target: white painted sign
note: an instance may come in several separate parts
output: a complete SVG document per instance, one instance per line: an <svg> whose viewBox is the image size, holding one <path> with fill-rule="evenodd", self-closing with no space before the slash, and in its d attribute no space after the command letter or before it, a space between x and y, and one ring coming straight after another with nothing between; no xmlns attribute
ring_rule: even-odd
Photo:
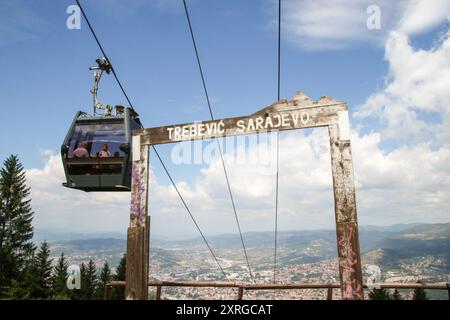
<svg viewBox="0 0 450 320"><path fill-rule="evenodd" d="M307 125L310 120L310 116L308 112L294 112L290 113L283 113L275 114L266 117L260 116L254 118L236 119L234 123L226 123L222 120L203 123L199 122L180 126L167 127L167 131L170 140L188 140L196 138L210 137L216 135L226 135L227 130L241 134L262 131L271 131L275 129L281 129L285 128L298 127L302 125Z"/></svg>

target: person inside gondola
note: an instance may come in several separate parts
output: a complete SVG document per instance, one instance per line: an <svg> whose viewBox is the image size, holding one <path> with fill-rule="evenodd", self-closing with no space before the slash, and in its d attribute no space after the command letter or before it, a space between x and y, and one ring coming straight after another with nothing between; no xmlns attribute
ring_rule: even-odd
<svg viewBox="0 0 450 320"><path fill-rule="evenodd" d="M79 145L73 152L74 157L79 158L85 158L89 157L89 153L87 149L87 143L88 142L84 141L79 144Z"/></svg>
<svg viewBox="0 0 450 320"><path fill-rule="evenodd" d="M112 157L112 155L108 149L109 149L109 148L108 144L104 144L103 147L103 149L99 152L98 157L101 158Z"/></svg>

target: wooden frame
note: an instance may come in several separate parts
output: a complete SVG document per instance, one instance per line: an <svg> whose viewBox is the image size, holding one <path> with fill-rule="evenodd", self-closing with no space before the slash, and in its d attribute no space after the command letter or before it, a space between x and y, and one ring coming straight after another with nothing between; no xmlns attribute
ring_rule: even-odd
<svg viewBox="0 0 450 320"><path fill-rule="evenodd" d="M362 276L354 182L351 148L349 133L349 119L347 103L323 96L319 101L313 101L299 92L292 101L282 100L249 116L144 129L133 131L132 152L132 186L130 223L127 246L126 299L148 299L147 282L148 278L149 246L148 185L148 154L150 145L162 144L193 140L206 139L237 135L256 134L264 132L289 130L306 128L327 127L329 133L335 209L335 214L341 293L342 299L364 299Z"/></svg>

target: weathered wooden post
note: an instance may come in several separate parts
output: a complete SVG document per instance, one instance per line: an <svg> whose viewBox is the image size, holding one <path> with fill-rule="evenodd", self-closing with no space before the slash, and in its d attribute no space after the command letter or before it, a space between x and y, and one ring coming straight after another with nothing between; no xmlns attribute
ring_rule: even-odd
<svg viewBox="0 0 450 320"><path fill-rule="evenodd" d="M141 144L140 134L133 133L132 148L132 182L131 199L130 222L127 239L126 276L126 281L125 298L131 300L148 300L148 295L149 254L149 240L150 218L148 215L148 182L149 148L148 144Z"/></svg>
<svg viewBox="0 0 450 320"><path fill-rule="evenodd" d="M109 300L109 295L110 285L108 284L106 284L104 288L104 300Z"/></svg>
<svg viewBox="0 0 450 320"><path fill-rule="evenodd" d="M126 298L131 299L146 299L148 295L147 283L148 273L149 218L147 214L148 168L148 147L154 145L204 139L214 139L220 137L263 133L278 131L309 128L328 127L330 144L335 206L335 214L342 299L364 299L361 265L353 170L349 131L348 106L343 102L327 97L314 101L299 91L292 101L281 100L248 116L143 129L134 133L133 144L133 170L130 227L128 231L127 260L127 281ZM242 299L244 286L240 286L237 299Z"/></svg>
<svg viewBox="0 0 450 320"><path fill-rule="evenodd" d="M325 299L329 300L332 300L333 298L333 287L330 285L327 289L327 298Z"/></svg>
<svg viewBox="0 0 450 320"><path fill-rule="evenodd" d="M334 193L336 228L341 289L341 295L343 299L363 299L364 297L360 253L355 194L354 174L353 169L350 139L349 136L349 121L348 110L343 111L338 111L338 123L329 125L330 146Z"/></svg>
<svg viewBox="0 0 450 320"><path fill-rule="evenodd" d="M448 294L448 300L450 300L450 283L446 283Z"/></svg>
<svg viewBox="0 0 450 320"><path fill-rule="evenodd" d="M161 300L162 288L162 286L157 286L156 295L155 299L157 300Z"/></svg>
<svg viewBox="0 0 450 320"><path fill-rule="evenodd" d="M242 285L238 287L238 291L237 300L243 300L244 287Z"/></svg>

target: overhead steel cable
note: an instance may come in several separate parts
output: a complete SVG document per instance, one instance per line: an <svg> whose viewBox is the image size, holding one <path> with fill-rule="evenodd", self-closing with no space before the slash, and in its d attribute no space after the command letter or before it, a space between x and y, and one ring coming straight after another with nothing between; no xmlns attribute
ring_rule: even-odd
<svg viewBox="0 0 450 320"><path fill-rule="evenodd" d="M227 277L218 259L214 253L206 238L200 228L198 224L192 214L189 208L183 198L175 183L166 167L163 162L158 152L154 146L153 144L152 147L161 163L166 173L179 196L190 217L195 225L203 240L207 246L211 254L214 258L217 264L225 278L227 278Z"/></svg>
<svg viewBox="0 0 450 320"><path fill-rule="evenodd" d="M277 89L278 87L277 94L278 102L280 99L281 79L281 0L278 0L278 75L277 79L278 81L277 85L278 83Z"/></svg>
<svg viewBox="0 0 450 320"><path fill-rule="evenodd" d="M76 0L78 6L91 32L101 51L106 60L108 61L111 66L111 70L115 79L118 84L128 103L133 111L135 111L133 106L127 94L118 77L114 68L114 67L102 46L96 34L91 25L89 20L86 15L84 10L79 1L80 0Z"/></svg>
<svg viewBox="0 0 450 320"><path fill-rule="evenodd" d="M200 228L198 224L192 214L184 199L179 191L163 161L156 149L154 145L151 145L171 182L188 213L195 225L205 243L218 266L225 278L228 279L218 259L214 253L206 238ZM115 78L125 97L133 111L135 110L130 100L118 78L116 73L99 40L86 14L79 1L80 0L76 0L76 2L95 40L103 55L108 61L111 66L111 70Z"/></svg>
<svg viewBox="0 0 450 320"><path fill-rule="evenodd" d="M224 159L223 154L218 138L215 138L217 143L222 164L230 198L231 200L235 218L239 233L246 261L250 276L253 280L253 275L251 269L245 244L238 217L234 199ZM207 103L211 119L214 120L214 116L212 110L209 96L199 55L192 26L186 0L183 0L183 3L188 24L193 45L200 74Z"/></svg>
<svg viewBox="0 0 450 320"><path fill-rule="evenodd" d="M275 203L275 215L274 238L274 254L273 277L273 283L276 283L277 256L277 247L278 225L278 212L279 190L279 140L280 134L277 130L276 165L276 180ZM277 86L277 101L280 101L281 75L281 0L278 0L278 68L277 81L278 79Z"/></svg>

